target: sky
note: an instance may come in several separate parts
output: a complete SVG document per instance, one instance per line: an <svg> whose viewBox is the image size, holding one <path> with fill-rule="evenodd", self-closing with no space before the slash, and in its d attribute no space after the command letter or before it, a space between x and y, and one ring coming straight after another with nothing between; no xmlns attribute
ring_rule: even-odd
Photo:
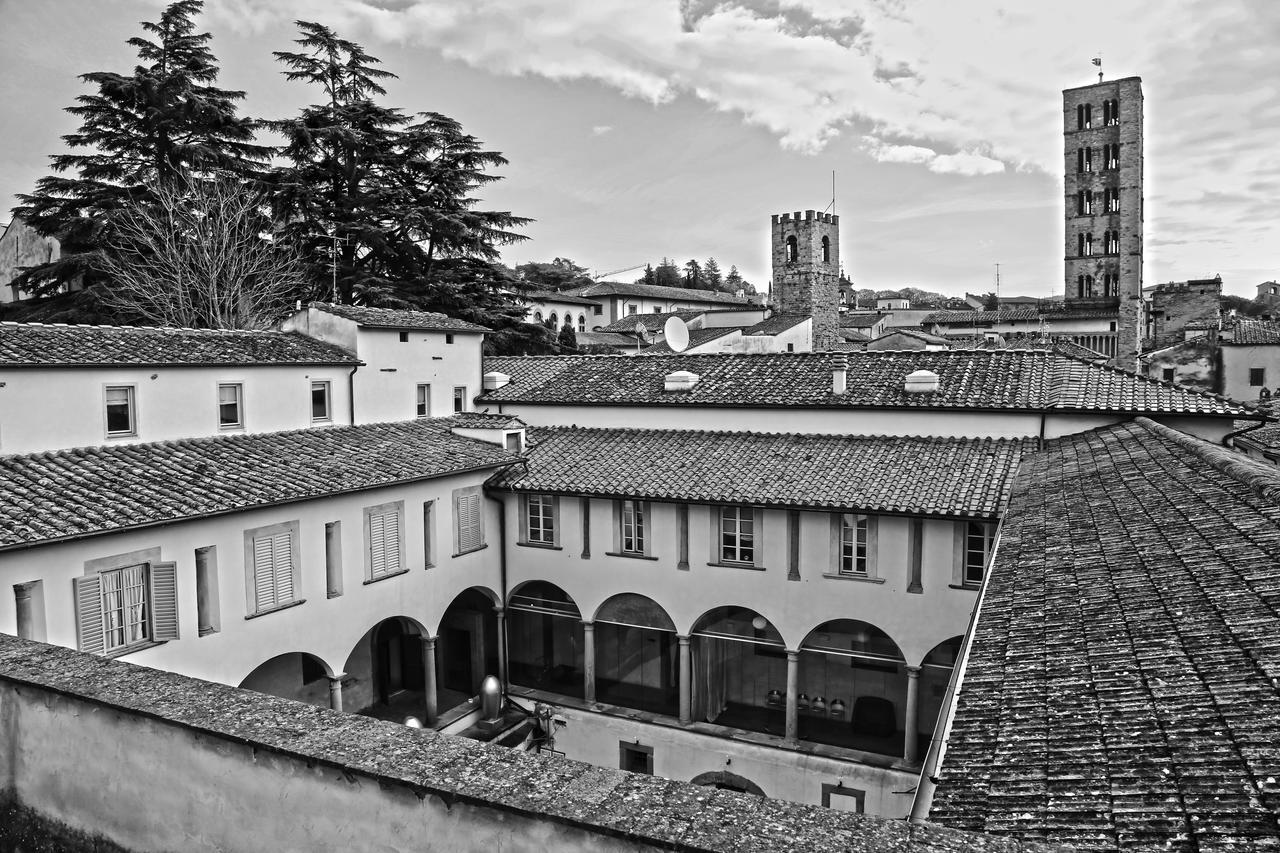
<svg viewBox="0 0 1280 853"><path fill-rule="evenodd" d="M407 110L444 112L510 162L483 192L482 206L533 218L525 241L502 250L508 265L566 257L599 274L654 262L713 258L760 286L769 279L769 221L774 213L835 208L841 219L841 263L857 286L881 290L910 286L956 295L993 290L998 263L1003 294L1048 295L1062 291L1062 89L1096 82L1095 55L1108 79L1140 75L1145 96L1145 284L1222 275L1226 292L1252 296L1255 284L1280 277L1280 2L1270 0L1076 0L1072 3L909 0L209 0L200 21L222 66L221 86L247 91L243 113L265 118L288 117L315 97L304 85L285 81L271 51L292 49L296 19L321 21L361 44L396 75L383 102ZM0 222L18 193L30 191L77 122L62 110L87 90L76 75L97 70L129 71L137 58L127 43L164 5L140 0L0 0Z"/></svg>

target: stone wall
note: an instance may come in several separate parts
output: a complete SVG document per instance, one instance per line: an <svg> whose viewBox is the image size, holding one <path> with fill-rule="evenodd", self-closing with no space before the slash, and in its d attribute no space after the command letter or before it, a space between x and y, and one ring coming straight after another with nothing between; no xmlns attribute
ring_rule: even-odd
<svg viewBox="0 0 1280 853"><path fill-rule="evenodd" d="M595 767L557 757L529 754L333 711L0 634L0 849L94 851L235 850L530 851L804 851L820 849L934 851L1039 849L968 833L796 804Z"/></svg>
<svg viewBox="0 0 1280 853"><path fill-rule="evenodd" d="M58 240L43 237L16 217L0 234L0 303L15 301L29 294L16 292L11 283L16 276L22 272L23 268L55 260L59 257L60 247Z"/></svg>
<svg viewBox="0 0 1280 853"><path fill-rule="evenodd" d="M840 259L838 215L808 211L774 215L771 223L773 294L779 312L787 314L811 315L812 319L813 351L830 350L838 340ZM788 260L788 238L795 238L797 250L795 260ZM823 251L823 238L827 240L826 260Z"/></svg>
<svg viewBox="0 0 1280 853"><path fill-rule="evenodd" d="M1219 277L1212 279L1162 283L1152 293L1151 303L1153 344L1157 347L1168 346L1183 339L1183 328L1189 323L1203 323L1216 321L1219 315L1223 280Z"/></svg>

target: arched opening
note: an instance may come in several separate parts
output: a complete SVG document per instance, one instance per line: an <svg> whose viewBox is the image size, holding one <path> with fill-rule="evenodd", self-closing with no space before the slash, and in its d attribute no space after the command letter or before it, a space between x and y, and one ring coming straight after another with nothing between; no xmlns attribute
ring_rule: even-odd
<svg viewBox="0 0 1280 853"><path fill-rule="evenodd" d="M809 634L800 649L798 677L798 735L801 739L890 755L903 755L907 683L905 658L896 644L879 628L860 620L840 619L824 623Z"/></svg>
<svg viewBox="0 0 1280 853"><path fill-rule="evenodd" d="M791 263L796 262L798 255L797 238L793 235L786 238L786 262Z"/></svg>
<svg viewBox="0 0 1280 853"><path fill-rule="evenodd" d="M553 326L558 326L558 313L553 311L550 315L550 321Z"/></svg>
<svg viewBox="0 0 1280 853"><path fill-rule="evenodd" d="M918 729L921 735L920 743L927 745L937 722L963 643L963 636L956 636L939 644L923 658L919 679L919 712Z"/></svg>
<svg viewBox="0 0 1280 853"><path fill-rule="evenodd" d="M785 734L786 655L782 638L772 623L753 610L734 605L712 609L699 619L691 633L692 683L691 700L693 720L779 735Z"/></svg>
<svg viewBox="0 0 1280 853"><path fill-rule="evenodd" d="M521 585L511 595L508 607L508 671L511 684L580 698L584 697L583 627L579 607L561 588L547 582L535 581Z"/></svg>
<svg viewBox="0 0 1280 853"><path fill-rule="evenodd" d="M646 596L623 592L608 599L598 610L593 622L597 700L603 702L671 716L678 715L678 644L674 624L662 607Z"/></svg>
<svg viewBox="0 0 1280 853"><path fill-rule="evenodd" d="M821 241L822 263L830 263L830 241L828 236L823 236Z"/></svg>
<svg viewBox="0 0 1280 853"><path fill-rule="evenodd" d="M425 672L423 650L424 631L417 623L404 617L391 617L381 621L358 640L344 665L345 674L343 700L346 709L378 718L399 721L410 715L422 717L425 706Z"/></svg>
<svg viewBox="0 0 1280 853"><path fill-rule="evenodd" d="M437 681L437 706L442 713L478 695L484 678L488 675L499 676L498 631L494 597L485 590L473 587L462 592L454 598L442 617L435 645Z"/></svg>
<svg viewBox="0 0 1280 853"><path fill-rule="evenodd" d="M330 707L329 668L321 659L308 653L292 652L273 657L256 668L237 686L241 688L323 707Z"/></svg>
<svg viewBox="0 0 1280 853"><path fill-rule="evenodd" d="M714 771L698 775L690 780L690 784L751 794L762 797L766 797L765 793L759 786L742 776L726 771Z"/></svg>
<svg viewBox="0 0 1280 853"><path fill-rule="evenodd" d="M542 311L534 311L534 317L537 323L542 323L544 318Z"/></svg>
<svg viewBox="0 0 1280 853"><path fill-rule="evenodd" d="M586 332L586 322L584 314L579 314L577 324L577 332Z"/></svg>
<svg viewBox="0 0 1280 853"><path fill-rule="evenodd" d="M572 328L573 324L573 318L572 313L566 312L563 319L564 320L563 325Z"/></svg>

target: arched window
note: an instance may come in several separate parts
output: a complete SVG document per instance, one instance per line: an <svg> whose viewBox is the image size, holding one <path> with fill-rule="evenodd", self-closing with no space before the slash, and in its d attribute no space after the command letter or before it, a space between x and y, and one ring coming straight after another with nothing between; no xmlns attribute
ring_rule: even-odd
<svg viewBox="0 0 1280 853"><path fill-rule="evenodd" d="M798 250L796 237L794 235L787 237L786 244L786 263L793 263L797 260Z"/></svg>
<svg viewBox="0 0 1280 853"><path fill-rule="evenodd" d="M1093 238L1091 232L1087 232L1084 236L1084 248L1083 255L1088 256L1093 256Z"/></svg>
<svg viewBox="0 0 1280 853"><path fill-rule="evenodd" d="M544 318L543 313L539 310L540 311L535 311L534 316L535 320L539 323L543 322Z"/></svg>
<svg viewBox="0 0 1280 853"><path fill-rule="evenodd" d="M822 251L822 263L830 263L830 241L828 236L823 236L821 241Z"/></svg>
<svg viewBox="0 0 1280 853"><path fill-rule="evenodd" d="M558 313L553 311L550 315L550 320L552 325L558 325Z"/></svg>
<svg viewBox="0 0 1280 853"><path fill-rule="evenodd" d="M1085 282L1085 276L1082 274L1078 275L1077 286L1077 294L1078 298L1082 298L1086 297Z"/></svg>
<svg viewBox="0 0 1280 853"><path fill-rule="evenodd" d="M570 312L566 312L563 319L563 325L567 327L573 327L573 317Z"/></svg>
<svg viewBox="0 0 1280 853"><path fill-rule="evenodd" d="M1092 297L1094 294L1094 280L1093 276L1085 274L1084 278L1085 294L1086 297Z"/></svg>
<svg viewBox="0 0 1280 853"><path fill-rule="evenodd" d="M586 326L585 315L581 313L578 318L577 325L577 330L580 332L586 332L585 324Z"/></svg>

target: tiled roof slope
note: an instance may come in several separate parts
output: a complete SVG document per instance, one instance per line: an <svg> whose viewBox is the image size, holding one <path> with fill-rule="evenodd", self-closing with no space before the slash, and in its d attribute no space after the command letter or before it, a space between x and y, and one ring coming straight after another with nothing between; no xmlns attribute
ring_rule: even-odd
<svg viewBox="0 0 1280 853"><path fill-rule="evenodd" d="M347 365L360 363L358 359L341 348L296 333L266 330L205 330L178 328L42 324L1 322L0 327L0 368L27 367L223 365L338 364Z"/></svg>
<svg viewBox="0 0 1280 853"><path fill-rule="evenodd" d="M1221 341L1226 345L1250 345L1280 344L1280 322L1274 321L1243 319L1237 319L1232 337Z"/></svg>
<svg viewBox="0 0 1280 853"><path fill-rule="evenodd" d="M1047 321L1075 319L1114 319L1117 315L1117 310L1078 308L1059 308L1048 310L1025 308L1014 308L995 311L939 311L926 316L924 322L928 324L972 325L976 322L982 323L1020 321L1036 321L1042 317Z"/></svg>
<svg viewBox="0 0 1280 853"><path fill-rule="evenodd" d="M615 295L647 297L652 299L741 305L757 304L745 297L739 297L731 293L636 283L614 282L598 282L591 285L575 288L567 292L586 297L594 297Z"/></svg>
<svg viewBox="0 0 1280 853"><path fill-rule="evenodd" d="M497 474L491 484L511 490L718 503L728 502L959 517L995 518L1004 503L1008 482L1022 455L1035 447L1032 439L1013 440L711 432L706 431L566 428L532 429L527 463Z"/></svg>
<svg viewBox="0 0 1280 853"><path fill-rule="evenodd" d="M586 306L594 306L598 304L595 300L588 299L571 293L558 291L535 291L526 294L525 299L532 301L554 301L566 304L574 304Z"/></svg>
<svg viewBox="0 0 1280 853"><path fill-rule="evenodd" d="M0 527L0 549L65 538L188 519L441 476L456 472L500 466L518 458L496 446L451 434L445 421L426 420L78 449L39 454L0 456L0 490L5 502L5 524Z"/></svg>
<svg viewBox="0 0 1280 853"><path fill-rule="evenodd" d="M775 313L774 315L744 330L744 334L751 335L774 336L797 326L811 319L810 315L804 314L787 314Z"/></svg>
<svg viewBox="0 0 1280 853"><path fill-rule="evenodd" d="M362 326L368 327L410 330L480 333L489 331L486 327L451 317L441 313L404 309L380 308L312 302L309 307L353 321Z"/></svg>
<svg viewBox="0 0 1280 853"><path fill-rule="evenodd" d="M706 309L689 309L673 312L639 314L628 315L600 328L599 331L626 333L634 333L636 321L641 321L648 332L653 333L661 332L667 320L673 317L677 317L686 322L707 313Z"/></svg>
<svg viewBox="0 0 1280 853"><path fill-rule="evenodd" d="M1280 849L1280 499L1280 470L1141 418L1132 422L1050 441L1044 452L1026 455L1017 476L970 648L930 817L947 825L1069 845L1080 850L1244 851Z"/></svg>
<svg viewBox="0 0 1280 853"><path fill-rule="evenodd" d="M875 313L846 313L839 316L839 326L842 328L866 328L874 326L883 319L886 315Z"/></svg>
<svg viewBox="0 0 1280 853"><path fill-rule="evenodd" d="M635 359L623 356L500 357L485 359L485 371L497 370L513 377L507 387L482 394L483 401L588 405L734 406L785 407L1003 409L1038 411L1048 409L1141 413L1148 412L1248 416L1246 410L1222 398L1043 351L995 350L763 354L682 354ZM903 388L906 375L924 368L940 376L940 391L929 393L906 393ZM688 392L665 392L664 375L679 370L694 372L701 380ZM833 395L831 371L839 359L848 362L847 393Z"/></svg>

